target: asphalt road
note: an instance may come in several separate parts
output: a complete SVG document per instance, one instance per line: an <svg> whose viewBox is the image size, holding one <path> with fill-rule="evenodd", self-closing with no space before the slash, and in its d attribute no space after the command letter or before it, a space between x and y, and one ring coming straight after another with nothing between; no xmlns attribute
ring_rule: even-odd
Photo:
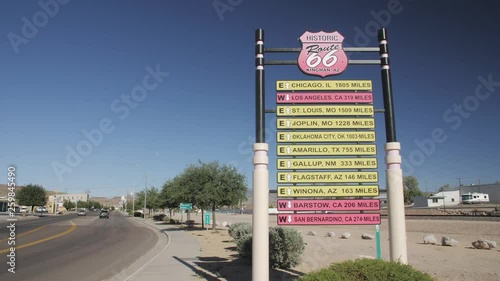
<svg viewBox="0 0 500 281"><path fill-rule="evenodd" d="M158 237L152 230L115 211L110 213L110 219L100 219L96 213L90 212L85 216L68 215L50 216L30 220L16 221L16 231L15 274L8 272L9 251L8 238L10 233L5 220L0 221L0 280L25 281L65 281L69 280L90 281L100 281L109 278L131 264L138 258L149 251L156 244Z"/></svg>

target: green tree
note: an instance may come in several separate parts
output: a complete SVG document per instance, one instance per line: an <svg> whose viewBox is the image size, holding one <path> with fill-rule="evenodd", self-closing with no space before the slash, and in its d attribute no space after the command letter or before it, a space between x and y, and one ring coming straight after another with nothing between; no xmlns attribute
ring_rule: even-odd
<svg viewBox="0 0 500 281"><path fill-rule="evenodd" d="M160 197L160 192L156 187L152 187L145 190L146 191L141 191L137 193L137 197L135 200L135 205L136 209L145 209L149 214L152 209L154 211L161 207L162 200ZM146 202L146 208L144 206L144 201L147 201ZM147 196L145 200L145 195Z"/></svg>
<svg viewBox="0 0 500 281"><path fill-rule="evenodd" d="M178 186L178 177L173 178L175 179L167 180L162 187L160 194L159 193L160 208L167 208L169 209L170 217L172 217L172 210L178 208L180 203L181 203L180 194Z"/></svg>
<svg viewBox="0 0 500 281"><path fill-rule="evenodd" d="M79 209L86 209L90 207L89 204L89 202L88 201L84 201L78 200L76 204L76 207Z"/></svg>
<svg viewBox="0 0 500 281"><path fill-rule="evenodd" d="M31 211L33 214L33 208L36 206L45 206L48 200L48 197L45 189L40 185L33 184L29 184L19 190L16 195L16 200L19 205L31 206Z"/></svg>
<svg viewBox="0 0 500 281"><path fill-rule="evenodd" d="M153 215L155 211L161 207L160 191L154 186L146 190L147 197L146 204L146 208L149 210L153 210Z"/></svg>
<svg viewBox="0 0 500 281"><path fill-rule="evenodd" d="M178 199L182 202L191 203L195 206L203 210L209 207L212 211L213 217L213 221L216 222L215 211L218 207L236 205L242 200L246 199L246 195L247 189L245 176L239 173L234 167L227 165L221 165L216 161L205 163L200 161L195 165L190 165L177 177L173 184L179 189L174 192L174 197ZM211 228L215 229L215 223L213 223Z"/></svg>
<svg viewBox="0 0 500 281"><path fill-rule="evenodd" d="M423 194L421 190L420 190L418 186L419 184L417 179L413 176L405 176L404 178L403 176L404 194L404 199L406 204L414 203L413 202L413 198L417 196L422 196Z"/></svg>
<svg viewBox="0 0 500 281"><path fill-rule="evenodd" d="M75 208L76 206L76 204L75 203L70 201L66 199L63 202L63 207L67 209L69 211L71 209Z"/></svg>
<svg viewBox="0 0 500 281"><path fill-rule="evenodd" d="M92 208L101 209L103 207L102 204L97 201L93 200L92 201L91 199L86 202L85 201L86 208Z"/></svg>

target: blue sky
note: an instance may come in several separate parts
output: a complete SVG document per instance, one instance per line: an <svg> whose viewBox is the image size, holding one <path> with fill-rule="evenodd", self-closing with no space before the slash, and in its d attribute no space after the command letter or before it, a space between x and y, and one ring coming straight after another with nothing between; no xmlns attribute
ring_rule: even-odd
<svg viewBox="0 0 500 281"><path fill-rule="evenodd" d="M17 165L17 184L38 183L51 190L74 192L91 191L92 196L113 196L144 187L144 171L147 175L149 185L159 186L199 159L206 162L214 160L233 165L247 176L249 188L252 183L252 146L255 134L254 33L257 28L265 29L265 47L301 47L297 39L306 31L340 31L348 46L378 46L374 28L383 26L388 28L397 135L402 145L405 175L416 175L422 189L431 191L445 184L456 186L460 177L463 184L488 183L500 180L500 135L498 128L500 97L500 33L495 13L498 8L496 1L438 1L257 1L242 0L196 1L43 1L2 1L0 11L0 85L2 109L0 123L2 151L0 161L5 169L11 164ZM275 80L316 80L321 78L305 75L295 66L266 66L266 108L275 108ZM326 79L373 79L376 108L383 108L379 67L350 65L342 75ZM275 116L268 114L266 122L270 147L270 188L276 188L276 169ZM376 123L380 184L385 187L383 146L385 142L384 116L377 114ZM137 86L144 85L145 78L149 89L141 100L132 105L120 99L129 94ZM432 137L433 130L440 130L446 140L426 149L418 144ZM67 162L68 149L76 151L78 147L86 154ZM267 59L296 59L296 54L286 55L266 54ZM93 132L102 131L102 138L95 134L92 145L83 132ZM215 8L225 6L227 10L219 13ZM369 58L358 54L352 58ZM161 73L148 79L154 71ZM53 166L59 167L59 178ZM140 167L128 165L136 162Z"/></svg>

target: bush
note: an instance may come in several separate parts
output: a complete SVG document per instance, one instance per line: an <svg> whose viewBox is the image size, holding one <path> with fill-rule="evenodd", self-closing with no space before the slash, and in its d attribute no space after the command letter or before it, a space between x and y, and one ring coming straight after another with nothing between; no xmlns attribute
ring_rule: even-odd
<svg viewBox="0 0 500 281"><path fill-rule="evenodd" d="M233 238L236 243L238 243L239 238L247 234L252 234L252 225L248 223L236 223L231 225L230 226L228 230L229 235Z"/></svg>
<svg viewBox="0 0 500 281"><path fill-rule="evenodd" d="M327 268L314 272L308 274L298 279L300 281L357 281L361 280L366 281L436 281L429 274L417 271L409 265L381 260L375 259L358 259L354 261L350 260L341 263L333 264Z"/></svg>
<svg viewBox="0 0 500 281"><path fill-rule="evenodd" d="M294 229L283 228L277 227L269 228L269 253L270 267L275 268L288 269L301 263L301 257L305 248L304 242L301 233ZM252 239L251 224L250 227L250 232L246 233L243 231L247 230L246 226L242 226L235 228L232 233L237 245L237 250L241 258L252 260Z"/></svg>
<svg viewBox="0 0 500 281"><path fill-rule="evenodd" d="M239 253L240 257L251 261L252 259L252 235L250 232L249 234L245 234L240 237L236 242L237 247L237 252Z"/></svg>
<svg viewBox="0 0 500 281"><path fill-rule="evenodd" d="M305 245L301 233L294 229L288 228L274 227L270 229L269 234L270 266L273 268L289 269L301 263L301 258L305 248Z"/></svg>
<svg viewBox="0 0 500 281"><path fill-rule="evenodd" d="M155 215L153 216L153 220L158 221L162 221L163 219L166 215L164 214L158 214L160 215Z"/></svg>

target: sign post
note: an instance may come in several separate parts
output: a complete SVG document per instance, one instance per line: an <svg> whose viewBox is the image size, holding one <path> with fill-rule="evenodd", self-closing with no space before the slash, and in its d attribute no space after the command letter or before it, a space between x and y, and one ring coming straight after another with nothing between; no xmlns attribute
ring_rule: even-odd
<svg viewBox="0 0 500 281"><path fill-rule="evenodd" d="M264 55L264 29L258 29L255 33L255 41L256 91L256 141L253 147L254 154L253 159L254 168L253 173L253 202L252 225L252 281L269 281L269 225L268 202L269 187L268 154L268 145L265 141L265 90Z"/></svg>
<svg viewBox="0 0 500 281"><path fill-rule="evenodd" d="M380 214L375 209L379 208L379 202L374 206L376 199L358 199L379 196L375 129L372 80L327 80L323 78L342 74L349 65L381 65L384 110L387 142L386 146L387 182L389 210L389 227L391 260L407 264L406 240L400 146L396 141L391 79L389 65L386 29L379 30L379 47L343 47L344 37L338 32L305 32L300 38L302 48L264 48L264 30L258 29L255 34L256 74L256 141L254 145L253 210L252 220L253 236L252 281L269 281L269 254L267 196L269 192L268 145L265 141L265 84L264 65L296 65L305 75L318 76L325 80L286 80L276 81L276 111L268 109L268 113L277 112L277 165L278 197L292 199L278 200L278 207L294 214L278 214L278 225L363 224L376 226L377 242L377 257L380 258ZM370 52L380 54L380 60L350 60L345 52ZM265 53L299 53L297 60L263 60ZM351 197L347 200L318 200L317 197ZM311 211L324 211L324 213L311 213ZM341 213L331 213L341 208ZM312 200L296 199L306 197Z"/></svg>
<svg viewBox="0 0 500 281"><path fill-rule="evenodd" d="M180 206L179 207L181 211L181 228L183 224L183 215L184 211L188 210L192 210L192 203L180 203ZM188 215L187 220L191 219L189 217L189 212Z"/></svg>
<svg viewBox="0 0 500 281"><path fill-rule="evenodd" d="M376 249L377 259L381 259L381 253L380 236L380 229L379 225L375 225L376 239Z"/></svg>

